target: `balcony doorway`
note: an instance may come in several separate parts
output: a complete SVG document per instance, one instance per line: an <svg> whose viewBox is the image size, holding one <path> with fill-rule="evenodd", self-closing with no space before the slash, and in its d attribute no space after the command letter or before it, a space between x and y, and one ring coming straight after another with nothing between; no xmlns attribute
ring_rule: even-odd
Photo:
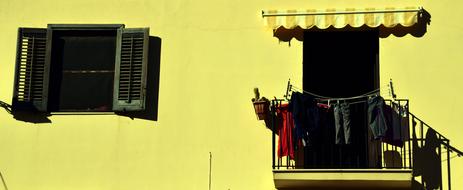
<svg viewBox="0 0 463 190"><path fill-rule="evenodd" d="M349 97L361 95L372 91L379 88L379 39L377 30L361 31L308 31L304 33L303 56L303 90L323 96L337 98ZM369 133L367 121L367 107L366 103L359 103L345 102L349 104L352 125L351 130L351 136L352 142L349 144L336 144L334 138L335 133L334 122L326 125L318 146L304 147L303 153L299 152L303 159L299 159L298 165L303 164L303 168L369 168L380 165L379 161L374 158L373 152L377 152L377 150L372 150L372 146L369 140Z"/></svg>

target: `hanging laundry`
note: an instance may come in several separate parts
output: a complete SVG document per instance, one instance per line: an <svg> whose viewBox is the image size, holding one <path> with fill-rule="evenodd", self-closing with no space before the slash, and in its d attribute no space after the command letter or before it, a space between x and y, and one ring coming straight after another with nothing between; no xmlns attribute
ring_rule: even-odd
<svg viewBox="0 0 463 190"><path fill-rule="evenodd" d="M389 127L386 133L386 136L381 140L384 142L392 145L397 146L403 147L405 141L409 139L409 137L408 117L404 118L402 113L404 109L393 103L392 106L386 105L385 108L385 113L387 122Z"/></svg>
<svg viewBox="0 0 463 190"><path fill-rule="evenodd" d="M351 144L351 123L350 109L350 105L346 103L339 103L341 104L336 104L334 107L335 130L336 132L335 131L336 136L335 141L336 144Z"/></svg>
<svg viewBox="0 0 463 190"><path fill-rule="evenodd" d="M315 135L315 131L319 128L319 111L315 100L313 96L307 94L303 94L298 92L293 92L291 96L291 100L289 105L289 109L292 113L295 125L295 141L297 142L302 141L302 146L309 146L313 143L311 136ZM295 143L296 146L299 143Z"/></svg>
<svg viewBox="0 0 463 190"><path fill-rule="evenodd" d="M373 135L375 139L379 139L386 143L396 146L402 147L404 145L404 141L408 140L409 136L408 119L402 116L405 109L400 107L393 103L391 108L391 105L386 105L383 98L379 96L372 98L368 100L368 122Z"/></svg>
<svg viewBox="0 0 463 190"><path fill-rule="evenodd" d="M368 100L368 123L373 135L375 139L380 139L385 137L388 127L384 111L384 104L385 106L384 99L380 96L376 96Z"/></svg>
<svg viewBox="0 0 463 190"><path fill-rule="evenodd" d="M278 157L280 158L285 156L289 156L291 160L294 160L294 156L293 135L294 124L293 120L292 115L288 110L288 104L282 104L277 107L276 112L277 110L278 132L279 137L278 142Z"/></svg>
<svg viewBox="0 0 463 190"><path fill-rule="evenodd" d="M317 103L317 105L319 108L326 109L326 110L330 108L331 106L330 105L321 103Z"/></svg>
<svg viewBox="0 0 463 190"><path fill-rule="evenodd" d="M405 116L401 114L399 114L401 117L401 127L402 131L403 141L409 141L410 139L410 133L409 120L409 116L407 115Z"/></svg>
<svg viewBox="0 0 463 190"><path fill-rule="evenodd" d="M385 104L384 109L387 123L388 127L386 134L381 140L386 143L396 146L400 146L401 147L403 146L403 142L401 127L400 115L396 112L394 110L391 106Z"/></svg>
<svg viewBox="0 0 463 190"><path fill-rule="evenodd" d="M402 141L406 141L410 140L410 136L409 117L408 110L406 106L401 106L397 104L392 104L394 105L394 109L398 114L400 116L401 128Z"/></svg>

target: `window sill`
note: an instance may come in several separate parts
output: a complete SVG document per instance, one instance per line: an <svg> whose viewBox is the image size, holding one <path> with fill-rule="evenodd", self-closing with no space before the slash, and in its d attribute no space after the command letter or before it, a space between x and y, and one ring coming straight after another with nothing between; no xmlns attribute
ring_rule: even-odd
<svg viewBox="0 0 463 190"><path fill-rule="evenodd" d="M73 111L71 112L52 112L49 114L54 115L116 115L116 113L114 112L91 112L77 111Z"/></svg>

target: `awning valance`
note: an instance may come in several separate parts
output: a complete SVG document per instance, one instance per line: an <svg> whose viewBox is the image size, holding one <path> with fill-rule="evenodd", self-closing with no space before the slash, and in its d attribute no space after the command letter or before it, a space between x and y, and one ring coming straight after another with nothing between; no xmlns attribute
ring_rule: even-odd
<svg viewBox="0 0 463 190"><path fill-rule="evenodd" d="M373 8L357 9L353 8L343 9L335 9L317 10L313 9L303 10L284 10L286 11L274 10L262 11L262 15L264 18L266 26L272 29L277 29L281 27L288 29L299 27L303 29L309 29L314 27L314 26L320 29L325 29L331 26L338 28L343 28L348 25L352 27L360 27L364 25L371 27L377 27L381 25L390 28L399 24L406 27L412 26L418 22L418 18L423 9L420 7L406 7L404 8L389 8L379 9Z"/></svg>

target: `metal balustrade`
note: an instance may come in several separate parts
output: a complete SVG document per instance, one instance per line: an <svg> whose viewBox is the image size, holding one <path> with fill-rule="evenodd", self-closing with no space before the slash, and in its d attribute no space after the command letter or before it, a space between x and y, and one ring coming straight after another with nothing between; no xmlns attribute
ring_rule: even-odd
<svg viewBox="0 0 463 190"><path fill-rule="evenodd" d="M280 99L273 99L270 106L270 118L265 122L272 131L272 169L277 170L320 169L412 169L413 181L421 187L443 189L451 189L451 173L450 158L452 151L460 157L463 153L450 145L450 140L439 133L409 111L409 100L403 99L385 100L385 104L390 108L388 113L389 129L392 121L391 117L400 117L399 121L400 129L402 140L397 144L373 138L368 122L368 106L366 102L351 106L351 115L355 117L352 128L356 128L352 133L353 143L348 145L334 143L334 125L326 124L319 129L328 131L322 132L315 142L309 146L303 146L300 140L296 141L291 134L286 133L286 138L280 137L278 133L283 127L280 123L282 119L278 113L278 109L285 101ZM278 151L293 149L293 158L286 156L279 157ZM280 138L285 139L286 143L279 143ZM294 128L286 130L291 130L294 136ZM282 148L283 144L287 146Z"/></svg>

